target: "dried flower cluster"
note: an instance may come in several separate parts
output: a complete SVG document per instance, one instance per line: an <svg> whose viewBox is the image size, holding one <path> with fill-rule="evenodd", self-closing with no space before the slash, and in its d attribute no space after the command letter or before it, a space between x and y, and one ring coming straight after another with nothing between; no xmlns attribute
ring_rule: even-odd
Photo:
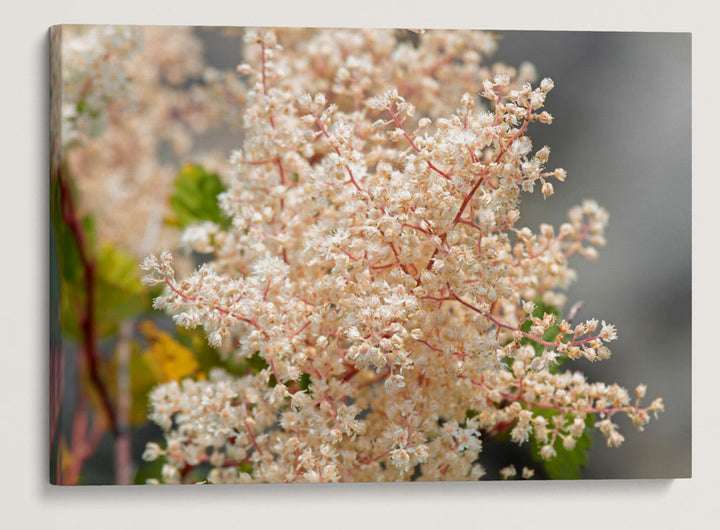
<svg viewBox="0 0 720 530"><path fill-rule="evenodd" d="M538 186L546 198L567 175L562 169L546 171L550 148L535 149L526 131L531 123L551 124L552 116L542 108L554 82L545 78L533 89L533 67L482 66L482 60L496 48L492 36L478 31L429 31L418 35L389 31L248 31L246 62L237 70L248 79L244 147L231 155L236 177L218 201L233 225L227 231L212 222L190 228L184 239L189 246L214 258L185 278L176 278L170 252L144 259L145 283L166 286L155 306L172 314L177 326L204 328L210 343L232 359L261 358L265 369L236 378L218 369L207 380L165 384L153 390L151 418L165 430L165 447L150 443L144 457L150 461L165 454L164 481L179 482L201 463L210 463L209 482L475 480L485 473L477 461L483 438L508 428L513 442L540 441L542 458L553 459L557 440L569 450L583 434L590 414L611 447L623 442L613 417L624 412L638 429L664 407L660 398L641 408L646 386L638 386L635 399L619 386L588 382L581 373L555 371L560 358L597 360L610 356L607 344L617 338L614 326L594 319L574 325L549 313L534 317L535 300L559 307L565 300L560 292L576 278L567 261L575 253L592 259L604 241L607 213L591 200L569 211L569 221L557 229L543 224L537 234L518 225L520 196ZM502 477L517 475L515 468L504 468Z"/></svg>

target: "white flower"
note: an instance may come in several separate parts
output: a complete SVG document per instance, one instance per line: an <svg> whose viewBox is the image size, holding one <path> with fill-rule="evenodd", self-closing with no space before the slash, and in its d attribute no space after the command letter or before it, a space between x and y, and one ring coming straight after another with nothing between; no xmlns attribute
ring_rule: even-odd
<svg viewBox="0 0 720 530"><path fill-rule="evenodd" d="M514 142L511 147L511 151L515 154L520 156L525 155L531 151L532 147L532 143L528 137L523 136Z"/></svg>
<svg viewBox="0 0 720 530"><path fill-rule="evenodd" d="M146 446L144 453L143 451L142 459L146 461L153 461L157 459L161 455L165 453L162 450L159 445L153 442L149 442Z"/></svg>
<svg viewBox="0 0 720 530"><path fill-rule="evenodd" d="M546 460L548 460L553 458L558 455L552 445L547 444L542 446L540 452L541 457Z"/></svg>

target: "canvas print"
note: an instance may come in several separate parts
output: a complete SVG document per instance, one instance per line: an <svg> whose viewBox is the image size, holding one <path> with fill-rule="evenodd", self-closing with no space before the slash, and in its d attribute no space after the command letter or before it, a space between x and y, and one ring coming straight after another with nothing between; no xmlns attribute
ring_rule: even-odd
<svg viewBox="0 0 720 530"><path fill-rule="evenodd" d="M239 28L64 25L50 28L51 163L49 480L57 485L445 481L690 477L690 35L414 29Z"/></svg>

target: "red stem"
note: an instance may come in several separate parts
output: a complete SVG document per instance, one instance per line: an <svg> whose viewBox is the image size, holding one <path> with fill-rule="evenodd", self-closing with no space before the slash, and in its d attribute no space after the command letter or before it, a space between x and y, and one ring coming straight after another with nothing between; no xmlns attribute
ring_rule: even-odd
<svg viewBox="0 0 720 530"><path fill-rule="evenodd" d="M333 145L332 144L330 136L327 130L324 125L315 111L311 111L314 117L323 134L330 142L337 155L342 159L342 156L338 147ZM351 183L355 186L358 191L362 191L361 187L357 183L351 170L347 164L343 164L344 167L348 173L350 178Z"/></svg>
<svg viewBox="0 0 720 530"><path fill-rule="evenodd" d="M255 321L236 314L224 308L216 306L212 306L207 304L198 303L195 296L187 295L181 291L169 280L165 278L164 282L172 291L186 301L191 301L200 306L204 306L210 309L215 310L251 325L263 333L264 337L269 339L269 334Z"/></svg>
<svg viewBox="0 0 720 530"><path fill-rule="evenodd" d="M69 227L76 244L83 272L83 277L86 294L84 313L80 322L83 340L83 350L87 364L91 383L99 394L103 408L106 414L113 436L117 438L120 433L118 426L116 414L106 386L100 375L99 368L100 360L95 319L95 281L97 264L88 254L87 243L78 216L77 210L67 182L61 173L58 178L60 192L61 210L63 222Z"/></svg>
<svg viewBox="0 0 720 530"><path fill-rule="evenodd" d="M407 140L414 151L421 154L421 150L416 146L414 142L411 138L405 131L401 123L398 119L396 115L393 111L391 105L387 109L396 125L401 131L403 135ZM436 167L432 162L426 161L429 167L448 180L452 180L450 176Z"/></svg>
<svg viewBox="0 0 720 530"><path fill-rule="evenodd" d="M517 328L504 323L487 313L457 296L452 290L450 290L451 296L443 297L424 296L420 298L430 300L440 303L447 301L457 301L469 309L481 315L489 320L499 328L506 329L513 332L520 332L522 336L530 339L544 346L557 346L561 345L569 347L582 345L599 339L601 335L589 336L584 339L574 341L569 343L549 342Z"/></svg>

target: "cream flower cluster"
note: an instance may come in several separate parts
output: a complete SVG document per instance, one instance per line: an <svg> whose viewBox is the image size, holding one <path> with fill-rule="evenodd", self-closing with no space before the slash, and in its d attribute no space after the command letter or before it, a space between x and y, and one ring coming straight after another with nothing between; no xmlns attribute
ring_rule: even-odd
<svg viewBox="0 0 720 530"><path fill-rule="evenodd" d="M124 100L129 79L124 67L125 61L129 60L139 51L138 29L127 26L103 26L92 30L78 26L68 26L64 29L65 37L62 48L62 65L63 99L62 111L64 128L62 136L66 144L74 140L81 134L98 135L106 127L106 114L104 110L110 102Z"/></svg>
<svg viewBox="0 0 720 530"><path fill-rule="evenodd" d="M70 172L79 189L83 211L97 217L99 240L117 243L141 256L156 249L158 239L168 246L176 237L176 232L163 226L164 208L178 170L177 157L188 157L194 143L201 134L223 122L241 122L237 108L244 96L235 72L216 71L204 64L202 44L191 27L125 26L68 26L61 28L62 100L62 142ZM211 168L225 168L226 153L208 153L203 161Z"/></svg>
<svg viewBox="0 0 720 530"><path fill-rule="evenodd" d="M660 399L640 408L645 386L638 387L636 401L620 386L588 382L580 372L554 372L559 358L599 360L610 355L607 344L617 338L614 326L593 319L574 325L551 314L533 317L534 299L561 306L561 292L576 278L567 261L575 253L592 259L604 241L607 213L591 200L570 211L568 222L557 228L542 224L538 233L518 225L520 196L538 186L546 198L566 176L562 169L546 170L550 148L535 149L527 131L530 124L553 122L543 103L554 84L549 78L532 87L533 68L481 67L481 60L495 48L492 36L479 32L307 31L248 31L247 62L238 68L248 81L244 145L230 157L237 168L229 188L218 200L233 225L227 232L210 223L194 227L185 242L215 256L186 278L176 278L170 252L144 259L145 283L166 286L155 306L170 313L180 327L203 327L210 343L234 361L259 356L267 367L238 378L217 370L205 381L186 380L157 387L151 395L151 418L165 430L165 445L148 445L147 460L165 455L164 481L181 482L203 462L210 466L210 482L470 480L485 474L478 461L483 439L509 428L513 442L524 443L532 434L541 445L542 458L555 458L557 439L569 451L585 431L587 415L597 416L597 427L612 447L623 442L614 418L625 413L638 429L664 407ZM552 327L558 330L553 339L544 338ZM505 478L517 472L507 467Z"/></svg>

